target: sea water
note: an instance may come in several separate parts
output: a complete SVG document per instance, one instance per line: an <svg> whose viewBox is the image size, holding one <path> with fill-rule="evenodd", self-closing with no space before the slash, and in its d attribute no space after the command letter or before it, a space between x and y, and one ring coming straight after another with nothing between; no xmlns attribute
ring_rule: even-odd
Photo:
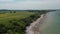
<svg viewBox="0 0 60 34"><path fill-rule="evenodd" d="M60 11L51 11L53 12L49 12L47 13L42 25L40 25L40 30L42 33L43 34L60 34Z"/></svg>

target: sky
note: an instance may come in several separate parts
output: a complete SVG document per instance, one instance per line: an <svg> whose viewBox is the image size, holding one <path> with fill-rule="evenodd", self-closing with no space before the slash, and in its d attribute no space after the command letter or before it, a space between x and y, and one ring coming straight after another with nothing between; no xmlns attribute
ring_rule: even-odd
<svg viewBox="0 0 60 34"><path fill-rule="evenodd" d="M9 9L13 10L11 9L16 10L14 9L19 10L40 10L53 9L60 9L60 0L0 0L0 9Z"/></svg>

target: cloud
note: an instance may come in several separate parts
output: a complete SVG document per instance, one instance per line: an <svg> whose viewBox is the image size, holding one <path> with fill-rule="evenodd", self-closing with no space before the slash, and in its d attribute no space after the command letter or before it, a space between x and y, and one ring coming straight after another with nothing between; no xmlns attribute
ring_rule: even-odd
<svg viewBox="0 0 60 34"><path fill-rule="evenodd" d="M10 2L14 0L12 0L0 0L0 2Z"/></svg>
<svg viewBox="0 0 60 34"><path fill-rule="evenodd" d="M60 1L60 0L23 0L26 1Z"/></svg>
<svg viewBox="0 0 60 34"><path fill-rule="evenodd" d="M46 1L25 1L21 2L12 3L0 4L0 9L22 9L20 10L25 9L23 10L27 9L31 9L35 10L35 9L39 10L44 9L60 9L60 1L48 1L50 2Z"/></svg>

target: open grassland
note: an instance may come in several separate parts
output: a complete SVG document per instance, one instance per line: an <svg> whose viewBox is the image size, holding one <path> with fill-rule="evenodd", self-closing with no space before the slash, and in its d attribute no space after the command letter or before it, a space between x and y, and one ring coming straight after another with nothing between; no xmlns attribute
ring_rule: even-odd
<svg viewBox="0 0 60 34"><path fill-rule="evenodd" d="M33 14L35 13L32 12L19 12L15 13L8 13L0 14L0 20L9 19L19 19L28 17Z"/></svg>

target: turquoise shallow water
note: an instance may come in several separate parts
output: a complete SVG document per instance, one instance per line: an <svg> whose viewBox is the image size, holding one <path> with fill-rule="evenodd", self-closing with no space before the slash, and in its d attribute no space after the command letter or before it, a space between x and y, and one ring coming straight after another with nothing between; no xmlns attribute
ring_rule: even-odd
<svg viewBox="0 0 60 34"><path fill-rule="evenodd" d="M42 32L42 34L60 34L60 11L53 11L55 12L50 12L46 14L46 17L43 22L45 23L43 24L42 25L40 28L40 29Z"/></svg>

